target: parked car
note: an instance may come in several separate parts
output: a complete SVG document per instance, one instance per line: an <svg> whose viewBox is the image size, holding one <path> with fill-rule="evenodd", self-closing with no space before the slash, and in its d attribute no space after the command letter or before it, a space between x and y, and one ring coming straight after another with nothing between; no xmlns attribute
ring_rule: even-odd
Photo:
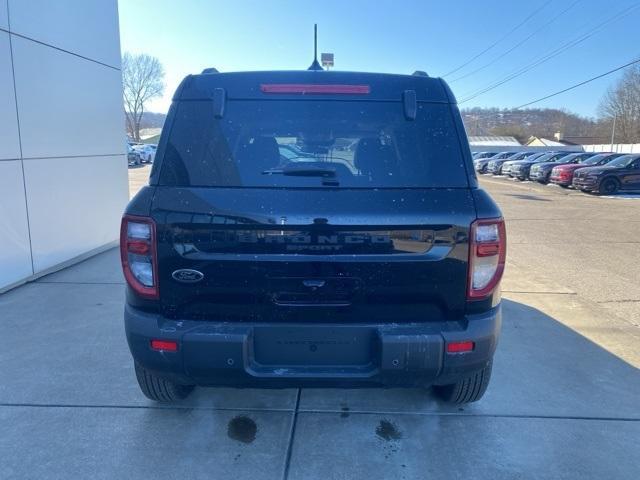
<svg viewBox="0 0 640 480"><path fill-rule="evenodd" d="M548 152L538 157L531 157L515 162L511 167L510 172L510 176L514 177L520 180L528 180L531 167L537 163L554 162L566 156L569 152Z"/></svg>
<svg viewBox="0 0 640 480"><path fill-rule="evenodd" d="M574 173L573 182L573 186L578 189L585 191L595 192L608 195L614 194L620 190L640 190L640 155L634 154L630 155L624 155L613 160L604 165L581 168Z"/></svg>
<svg viewBox="0 0 640 480"><path fill-rule="evenodd" d="M479 173L487 173L487 168L490 161L495 160L501 159L505 159L515 154L517 152L508 151L510 152L502 152L490 157L479 159L474 160L474 166L475 170Z"/></svg>
<svg viewBox="0 0 640 480"><path fill-rule="evenodd" d="M186 397L195 386L289 387L430 386L447 402L462 403L478 400L487 388L501 323L500 287L506 252L505 224L498 206L477 183L460 114L447 85L436 77L347 72L275 71L189 75L179 86L160 138L172 147L158 152L149 181L127 206L121 229L121 258L126 283L125 330L141 392L155 401L168 402ZM349 167L334 159L333 145L346 138L358 140ZM294 142L317 159L283 160L278 149L282 142Z"/></svg>
<svg viewBox="0 0 640 480"><path fill-rule="evenodd" d="M577 170L584 167L599 166L604 165L613 160L623 155L624 154L608 153L601 153L588 158L581 162L576 164L566 164L555 167L551 170L550 182L564 187L568 187L572 184L574 173Z"/></svg>
<svg viewBox="0 0 640 480"><path fill-rule="evenodd" d="M531 168L529 178L532 180L545 184L549 183L551 173L552 169L559 165L570 164L578 164L590 157L596 155L596 153L590 152L582 152L580 153L574 153L566 155L554 162L536 163Z"/></svg>
<svg viewBox="0 0 640 480"><path fill-rule="evenodd" d="M156 153L157 145L151 144L138 144L132 147L139 155L141 159L142 163L153 163L154 158Z"/></svg>
<svg viewBox="0 0 640 480"><path fill-rule="evenodd" d="M311 161L315 161L316 157L312 154L304 152L296 146L292 145L279 145L279 152L281 156L281 161L287 161L295 159L308 159ZM345 151L343 148L343 144L337 147L337 151Z"/></svg>
<svg viewBox="0 0 640 480"><path fill-rule="evenodd" d="M487 167L487 171L495 175L502 175L502 169L505 162L510 161L515 161L524 159L536 153L537 152L528 152L518 152L506 158L502 159L493 159L488 163Z"/></svg>
<svg viewBox="0 0 640 480"><path fill-rule="evenodd" d="M524 161L528 159L533 160L537 159L546 154L543 152L536 152L520 160L509 160L503 163L502 168L502 175L513 177L512 172L512 167L519 162Z"/></svg>
<svg viewBox="0 0 640 480"><path fill-rule="evenodd" d="M128 166L136 166L141 164L141 159L139 153L133 149L131 145L127 144L127 152Z"/></svg>
<svg viewBox="0 0 640 480"><path fill-rule="evenodd" d="M500 152L476 152L474 153L473 154L473 159L475 160L479 160L492 157L498 153Z"/></svg>

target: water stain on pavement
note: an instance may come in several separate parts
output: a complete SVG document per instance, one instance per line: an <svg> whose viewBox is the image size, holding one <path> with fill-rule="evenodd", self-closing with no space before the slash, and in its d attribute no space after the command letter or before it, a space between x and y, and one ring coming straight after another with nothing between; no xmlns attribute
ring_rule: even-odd
<svg viewBox="0 0 640 480"><path fill-rule="evenodd" d="M227 433L229 438L248 444L253 442L255 440L257 431L257 426L254 420L244 415L240 415L235 417L229 421Z"/></svg>
<svg viewBox="0 0 640 480"><path fill-rule="evenodd" d="M381 420L379 424L376 429L376 435L380 438L386 441L398 440L402 438L402 434L395 424L390 421L385 419L386 420Z"/></svg>

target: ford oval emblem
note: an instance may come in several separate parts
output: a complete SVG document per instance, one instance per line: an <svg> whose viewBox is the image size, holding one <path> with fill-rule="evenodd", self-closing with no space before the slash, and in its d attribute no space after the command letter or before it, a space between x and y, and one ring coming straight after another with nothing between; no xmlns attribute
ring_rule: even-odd
<svg viewBox="0 0 640 480"><path fill-rule="evenodd" d="M179 282L184 283L196 283L200 281L204 278L204 274L199 271L191 269L180 269L173 272L172 275L173 279Z"/></svg>

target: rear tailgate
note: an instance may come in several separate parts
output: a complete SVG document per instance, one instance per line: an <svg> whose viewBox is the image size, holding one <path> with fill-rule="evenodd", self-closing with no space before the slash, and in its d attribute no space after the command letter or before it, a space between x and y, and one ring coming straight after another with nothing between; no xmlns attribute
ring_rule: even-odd
<svg viewBox="0 0 640 480"><path fill-rule="evenodd" d="M287 189L179 187L158 187L152 208L152 216L157 226L160 295L162 312L169 317L238 322L246 321L259 322L409 322L440 321L460 316L465 309L469 226L476 216L470 189Z"/></svg>

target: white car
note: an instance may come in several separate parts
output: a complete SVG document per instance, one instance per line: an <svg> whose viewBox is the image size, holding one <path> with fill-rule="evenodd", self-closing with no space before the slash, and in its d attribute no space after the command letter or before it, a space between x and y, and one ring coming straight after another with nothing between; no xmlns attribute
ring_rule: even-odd
<svg viewBox="0 0 640 480"><path fill-rule="evenodd" d="M140 156L142 163L153 163L156 153L157 145L149 144L141 144L137 145L134 145L133 148Z"/></svg>

